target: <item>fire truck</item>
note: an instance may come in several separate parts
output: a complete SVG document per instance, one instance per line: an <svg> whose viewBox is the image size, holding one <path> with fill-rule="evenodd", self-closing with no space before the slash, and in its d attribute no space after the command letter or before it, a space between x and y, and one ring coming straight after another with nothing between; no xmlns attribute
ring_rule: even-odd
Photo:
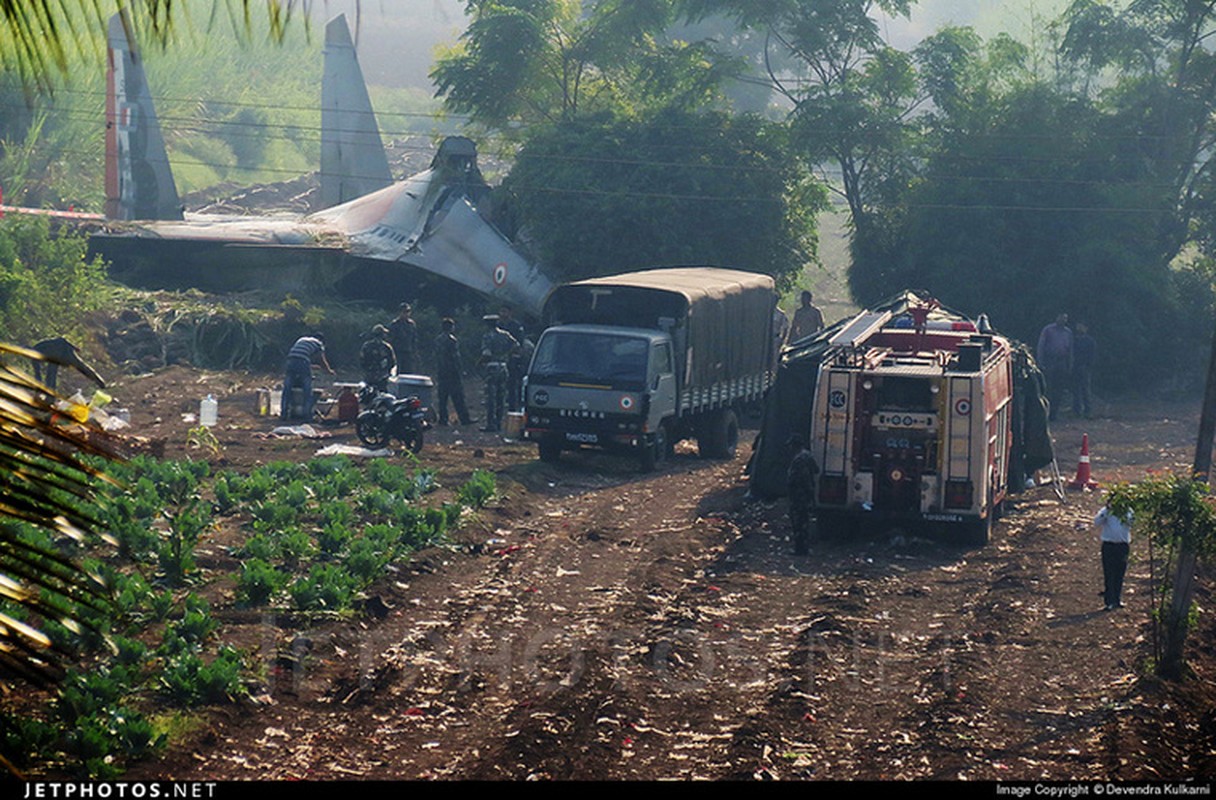
<svg viewBox="0 0 1216 800"><path fill-rule="evenodd" d="M916 525L970 545L986 544L1007 492L1012 439L1013 389L1013 348L1009 340L995 333L982 331L972 321L934 314L936 301L929 301L898 314L890 310L861 313L831 336L817 370L809 443L821 469L816 491L820 535L837 536L867 519L888 525Z"/></svg>

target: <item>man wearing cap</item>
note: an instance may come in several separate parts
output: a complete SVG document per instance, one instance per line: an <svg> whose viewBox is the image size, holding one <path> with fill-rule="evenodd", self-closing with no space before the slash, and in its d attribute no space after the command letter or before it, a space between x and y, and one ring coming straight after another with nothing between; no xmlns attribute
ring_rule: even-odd
<svg viewBox="0 0 1216 800"><path fill-rule="evenodd" d="M364 383L375 388L378 393L387 392L389 379L396 367L395 351L387 341L390 332L385 326L377 324L371 330L360 350L360 365L363 372Z"/></svg>
<svg viewBox="0 0 1216 800"><path fill-rule="evenodd" d="M483 367L485 378L485 411L486 415L484 432L496 433L500 431L505 408L508 376L508 361L513 354L519 350L519 342L509 333L499 326L499 317L495 314L490 314L483 317L485 332L483 336L480 363Z"/></svg>
<svg viewBox="0 0 1216 800"><path fill-rule="evenodd" d="M302 391L302 412L304 421L311 421L313 412L312 365L315 359L331 376L335 373L326 359L323 334L316 333L309 336L302 336L292 345L287 356L282 396L281 417L285 421L292 418L291 412L293 391L298 388Z"/></svg>
<svg viewBox="0 0 1216 800"><path fill-rule="evenodd" d="M411 316L412 308L409 303L402 303L399 308L399 315L388 325L389 335L389 342L395 355L398 374L415 374L418 367L416 359L417 347L417 326Z"/></svg>

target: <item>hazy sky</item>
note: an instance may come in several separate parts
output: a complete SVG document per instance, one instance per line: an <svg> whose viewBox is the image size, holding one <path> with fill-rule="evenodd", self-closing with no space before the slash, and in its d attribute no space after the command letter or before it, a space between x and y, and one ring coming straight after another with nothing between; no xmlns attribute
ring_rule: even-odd
<svg viewBox="0 0 1216 800"><path fill-rule="evenodd" d="M436 45L453 43L465 28L464 5L460 0L323 0L314 4L314 14L321 22L339 13L346 13L351 27L357 38L361 63L368 83L377 85L431 87L427 75L434 58ZM1004 30L1023 40L1031 38L1033 9L1041 15L1052 16L1067 0L922 0L913 12L911 19L883 19L881 23L891 44L905 50L946 24L970 25L986 36ZM355 31L357 9L358 27Z"/></svg>

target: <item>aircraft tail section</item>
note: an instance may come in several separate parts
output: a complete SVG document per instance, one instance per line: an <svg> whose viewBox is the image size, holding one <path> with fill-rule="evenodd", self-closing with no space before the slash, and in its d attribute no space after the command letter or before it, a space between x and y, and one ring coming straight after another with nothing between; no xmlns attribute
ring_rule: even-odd
<svg viewBox="0 0 1216 800"><path fill-rule="evenodd" d="M476 147L470 139L455 136L444 139L429 169L384 189L312 215L308 221L322 229L336 230L347 237L351 254L376 260L401 262L438 275L538 316L553 283L476 209L491 191L478 170Z"/></svg>
<svg viewBox="0 0 1216 800"><path fill-rule="evenodd" d="M108 56L106 110L106 135L105 216L110 219L129 220L181 220L182 211L142 63L142 59L131 35L131 26L124 10L110 17L108 31Z"/></svg>
<svg viewBox="0 0 1216 800"><path fill-rule="evenodd" d="M392 178L376 121L345 15L339 15L326 24L322 92L322 138L320 184L321 207L329 208L389 186Z"/></svg>

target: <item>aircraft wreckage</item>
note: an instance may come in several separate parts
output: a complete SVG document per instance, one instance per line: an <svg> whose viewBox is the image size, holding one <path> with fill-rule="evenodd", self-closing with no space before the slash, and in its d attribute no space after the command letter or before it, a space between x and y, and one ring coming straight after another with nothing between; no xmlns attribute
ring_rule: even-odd
<svg viewBox="0 0 1216 800"><path fill-rule="evenodd" d="M458 135L443 139L427 171L393 182L344 16L337 17L326 25L323 83L321 197L339 204L305 216L248 216L191 214L182 212L140 57L123 13L112 16L108 31L106 225L90 238L90 250L112 262L114 277L137 285L231 291L273 286L288 291L337 286L353 278L366 288L378 286L405 267L422 272L413 276L442 289L446 280L537 315L553 283L517 249L479 210L492 191L479 170L474 142Z"/></svg>

